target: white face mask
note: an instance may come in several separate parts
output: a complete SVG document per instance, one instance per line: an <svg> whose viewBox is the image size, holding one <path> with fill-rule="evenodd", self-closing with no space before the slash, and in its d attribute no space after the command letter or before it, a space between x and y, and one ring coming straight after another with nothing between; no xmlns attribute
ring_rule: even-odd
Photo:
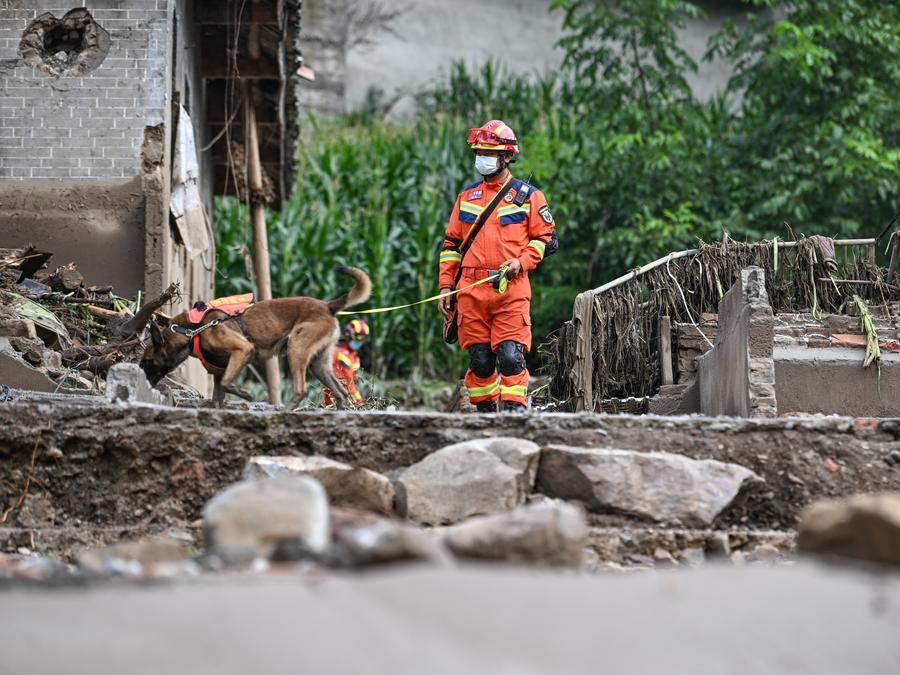
<svg viewBox="0 0 900 675"><path fill-rule="evenodd" d="M496 172L499 166L498 157L481 155L476 155L475 160L475 165L476 169L481 175L486 176L490 175Z"/></svg>

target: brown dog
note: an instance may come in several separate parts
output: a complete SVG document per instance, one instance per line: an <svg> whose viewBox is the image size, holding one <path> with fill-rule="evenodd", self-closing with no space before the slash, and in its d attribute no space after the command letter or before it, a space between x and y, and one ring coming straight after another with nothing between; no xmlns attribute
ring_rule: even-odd
<svg viewBox="0 0 900 675"><path fill-rule="evenodd" d="M220 408L227 392L251 401L249 393L233 385L234 378L253 360L287 353L295 391L287 407L293 410L307 395L306 371L309 366L317 379L334 393L337 404L342 408L347 397L345 388L332 372L333 353L340 334L336 313L344 308L364 302L370 297L372 284L365 272L354 267L341 267L337 271L352 277L356 283L348 294L329 302L309 297L291 297L258 302L250 306L241 316L244 332L236 320L229 320L199 333L201 350L214 376L214 399ZM197 329L188 319L188 312L182 312L171 320L169 325L162 327L150 322L151 342L147 347L140 364L153 386L188 358L192 351L192 339L172 329L172 325L187 329ZM205 316L201 325L227 316L222 310L211 310Z"/></svg>

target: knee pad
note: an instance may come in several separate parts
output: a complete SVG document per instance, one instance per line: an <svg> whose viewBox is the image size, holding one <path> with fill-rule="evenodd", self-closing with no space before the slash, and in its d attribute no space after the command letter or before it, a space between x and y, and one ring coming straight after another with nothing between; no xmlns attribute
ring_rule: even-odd
<svg viewBox="0 0 900 675"><path fill-rule="evenodd" d="M497 358L501 374L505 376L513 376L522 372L526 367L524 354L525 346L522 344L511 340L507 340L500 343L497 350Z"/></svg>
<svg viewBox="0 0 900 675"><path fill-rule="evenodd" d="M471 371L479 378L486 378L494 374L496 366L496 357L489 344L485 343L479 343L469 346L469 358Z"/></svg>

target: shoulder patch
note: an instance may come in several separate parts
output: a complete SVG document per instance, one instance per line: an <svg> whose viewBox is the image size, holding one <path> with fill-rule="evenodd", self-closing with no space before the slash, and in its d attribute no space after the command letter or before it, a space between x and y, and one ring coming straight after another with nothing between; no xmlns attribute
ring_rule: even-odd
<svg viewBox="0 0 900 675"><path fill-rule="evenodd" d="M548 224L553 224L553 218L548 204L543 204L538 211L539 214L544 221Z"/></svg>
<svg viewBox="0 0 900 675"><path fill-rule="evenodd" d="M483 191L481 190L477 190L468 194L468 199L479 199L482 197Z"/></svg>

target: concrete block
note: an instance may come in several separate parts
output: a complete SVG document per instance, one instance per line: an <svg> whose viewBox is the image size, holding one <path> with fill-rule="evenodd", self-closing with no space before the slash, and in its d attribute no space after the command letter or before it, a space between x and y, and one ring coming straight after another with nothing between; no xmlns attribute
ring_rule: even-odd
<svg viewBox="0 0 900 675"><path fill-rule="evenodd" d="M153 389L139 365L134 363L119 363L110 368L107 378L107 398L110 402L129 403L165 404L170 402L159 392Z"/></svg>
<svg viewBox="0 0 900 675"><path fill-rule="evenodd" d="M37 337L34 323L31 320L11 318L12 319L4 319L0 320L0 337L16 337L35 338Z"/></svg>

